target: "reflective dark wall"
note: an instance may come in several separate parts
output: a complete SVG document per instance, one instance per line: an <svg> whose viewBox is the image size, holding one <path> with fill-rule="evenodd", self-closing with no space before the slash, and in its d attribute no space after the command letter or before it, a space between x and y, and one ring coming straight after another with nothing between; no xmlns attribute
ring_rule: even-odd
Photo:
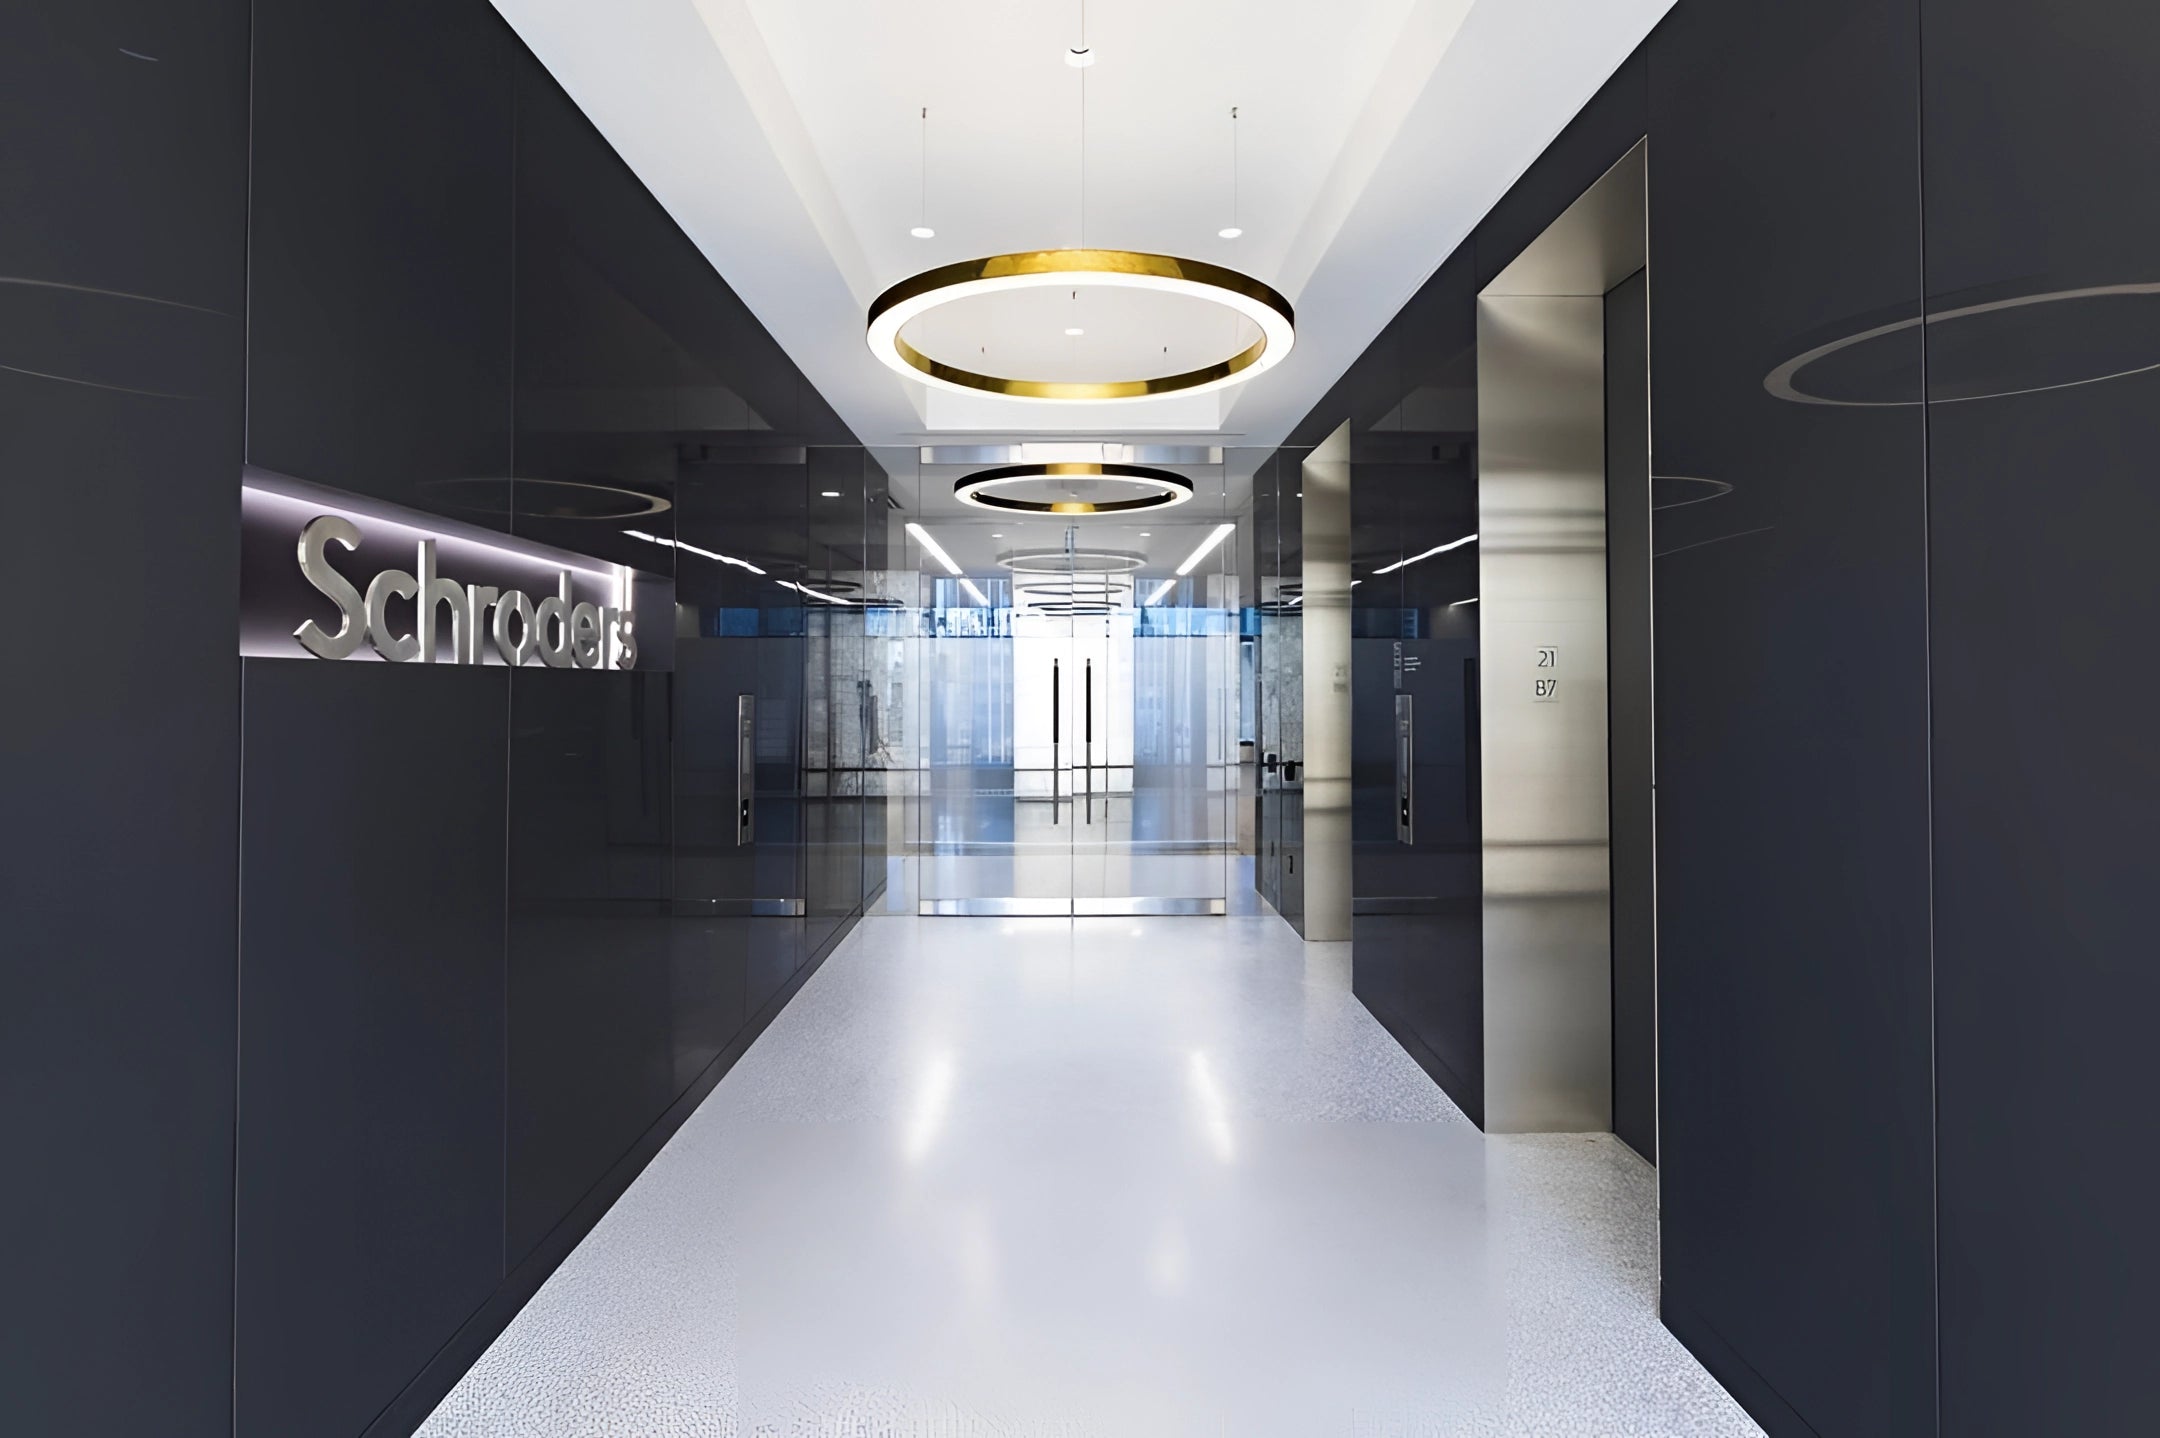
<svg viewBox="0 0 2160 1438"><path fill-rule="evenodd" d="M244 709L237 1262L233 1375L236 1433L360 1432L503 1278L504 966L504 789L508 671L495 669L247 660Z"/></svg>
<svg viewBox="0 0 2160 1438"><path fill-rule="evenodd" d="M511 756L508 672L327 664L299 659L243 663L240 1027L234 1377L236 1435L360 1431L503 1279L506 870L505 779ZM513 466L513 53L492 13L402 0L365 8L264 0L254 6L249 228L248 463L423 510L452 508L461 481L482 480L496 502L456 505L460 516L508 528L507 481Z"/></svg>
<svg viewBox="0 0 2160 1438"><path fill-rule="evenodd" d="M1655 512L1661 1172L1665 1319L1773 1431L1930 1432L1936 1426L1929 951L1925 425L1918 401L1918 333L1906 329L1836 382L1871 386L1870 408L1792 402L1765 384L1778 365L1838 337L1916 316L1919 302L1918 16L1912 4L1845 0L1801 14L1766 5L1682 7L1651 40L1650 264L1654 472L1732 487L1713 499Z"/></svg>
<svg viewBox="0 0 2160 1438"><path fill-rule="evenodd" d="M2143 911L2144 818L2159 797L2140 654L2160 590L2146 548L2160 303L2146 292L2160 208L2131 177L2150 170L2160 122L2143 70L2160 41L2150 9L2086 0L2067 9L1858 0L1806 8L1683 1L1426 286L1428 304L1466 256L1482 284L1639 137L1649 135L1652 656L1614 614L1614 794L1616 1128L1658 1146L1665 1320L1774 1434L2130 1432L2147 1425L2133 1385L2144 1279L2159 1266L2139 1203L2154 1177L2140 1147L2109 1141L2143 1119L2142 1025L2156 995ZM1373 457L1415 354L1443 351L1444 324L1404 313L1294 436L1309 444L1347 417L1366 439L1355 468L1360 905L1407 886L1379 806L1393 650L1378 634L1397 602L1366 562L1390 554L1407 487ZM1439 983L1449 947L1437 933L1403 947L1360 912L1356 990L1445 1084L1432 1015L1469 1010L1475 995ZM1640 684L1655 661L1655 955L1641 952L1652 877L1641 870ZM1657 1053L1641 1054L1634 972L1655 963ZM1613 514L1614 543L1643 516ZM1655 1112L1640 1091L1655 1064Z"/></svg>
<svg viewBox="0 0 2160 1438"><path fill-rule="evenodd" d="M9 1225L36 1238L9 1272L0 1355L9 1433L291 1435L409 1432L853 923L884 854L865 840L862 605L873 490L863 452L692 244L483 0L43 7L1 20L0 475L14 504L4 581L26 614L62 595L98 642L57 647L43 665L50 702L8 706L4 1101L43 1178L9 1188ZM242 464L588 557L600 577L635 568L640 658L627 672L236 658ZM754 698L754 837L737 834L737 702ZM96 570L53 535L95 530ZM834 595L813 631L804 584Z"/></svg>
<svg viewBox="0 0 2160 1438"><path fill-rule="evenodd" d="M11 1249L0 1284L0 1427L12 1433L227 1435L231 1429L232 1118L239 673L235 646L245 264L248 5L230 0L81 0L81 4L0 6L0 587L23 640L0 725L0 1124L11 1146L0 1216Z"/></svg>
<svg viewBox="0 0 2160 1438"><path fill-rule="evenodd" d="M1929 519L1943 1410L1944 1434L2132 1433L2152 1425L2142 1353L2155 1328L2143 1295L2160 1273L2160 1244L2147 1199L2160 1175L2148 1144L2120 1140L2149 1126L2151 1016L2160 1003L2149 902L2160 785L2151 636L2160 598L2151 537L2160 530L2160 375L2160 297L2160 196L2147 181L2160 157L2160 94L2151 82L2160 18L2153 6L2083 0L2040 8L1983 0L1951 5L1923 0Z"/></svg>
<svg viewBox="0 0 2160 1438"><path fill-rule="evenodd" d="M1348 414L1352 444L1354 988L1363 1003L1469 1115L1482 1122L1484 1103L1479 818L1477 803L1478 564L1475 544L1427 555L1477 531L1475 293L1471 251L1451 258L1394 320L1315 415ZM1398 829L1398 720L1407 705L1410 831Z"/></svg>
<svg viewBox="0 0 2160 1438"><path fill-rule="evenodd" d="M1256 887L1272 907L1302 934L1304 919L1303 833L1302 548L1301 464L1309 448L1286 448L1263 458L1254 476L1255 572L1254 616L1257 629L1258 772L1256 778Z"/></svg>
<svg viewBox="0 0 2160 1438"><path fill-rule="evenodd" d="M1647 270L1640 270L1605 294L1605 509L1607 549L1609 837L1611 886L1612 1130L1640 1154L1654 1163L1657 1139L1653 564L1651 535L1654 498L1650 475L1648 300Z"/></svg>

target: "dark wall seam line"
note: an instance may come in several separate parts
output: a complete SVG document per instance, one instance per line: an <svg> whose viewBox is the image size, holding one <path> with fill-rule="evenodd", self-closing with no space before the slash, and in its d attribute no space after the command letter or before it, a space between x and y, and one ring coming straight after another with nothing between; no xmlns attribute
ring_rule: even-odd
<svg viewBox="0 0 2160 1438"><path fill-rule="evenodd" d="M500 1252L498 1286L508 1277L510 1266L510 1185L512 1028L511 1024L513 836L515 819L514 755L516 746L515 669L505 679L502 976L500 991L501 1042L500 1063ZM509 363L507 508L510 526L515 533L518 455L517 402L519 390L517 308L520 285L518 234L520 140L522 136L524 75L520 66L511 65L509 90L511 112L507 228L509 236Z"/></svg>
<svg viewBox="0 0 2160 1438"><path fill-rule="evenodd" d="M230 1169L231 1249L228 1261L229 1307L228 1373L229 1387L228 1432L238 1438L240 1419L239 1341L240 1337L240 1142L245 965L245 897L246 703L247 661L236 660L237 675L235 829L232 853L234 880L233 1048ZM253 0L248 7L247 61L242 82L247 86L247 120L243 139L245 180L241 224L243 282L240 321L239 448L244 465L249 454L251 409L252 305L254 290L254 166L256 13ZM235 527L238 528L238 475L234 475ZM238 612L239 574L233 577Z"/></svg>
<svg viewBox="0 0 2160 1438"><path fill-rule="evenodd" d="M1931 1346L1933 1359L1934 1431L1939 1438L1943 1431L1942 1307L1941 1302L1942 1238L1937 960L1936 947L1937 896L1935 867L1934 704L1932 541L1932 463L1928 317L1931 303L1927 243L1926 26L1926 0L1913 0L1916 41L1914 60L1915 198L1918 238L1920 435L1921 537L1924 750L1923 781L1926 803L1927 940L1929 1097Z"/></svg>
<svg viewBox="0 0 2160 1438"><path fill-rule="evenodd" d="M245 659L237 662L238 678L236 822L233 852L234 887L233 1054L229 1165L232 1250L228 1263L229 1294L229 1428L237 1438L239 1419L239 1286L241 1242L240 1229L240 1119L243 1006L241 1002L245 953L243 922L246 873L241 861L244 848L246 777L246 685L248 669Z"/></svg>

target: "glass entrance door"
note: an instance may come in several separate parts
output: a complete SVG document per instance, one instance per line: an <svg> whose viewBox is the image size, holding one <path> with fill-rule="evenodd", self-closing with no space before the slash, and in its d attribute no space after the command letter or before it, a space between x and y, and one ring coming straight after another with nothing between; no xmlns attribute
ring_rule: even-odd
<svg viewBox="0 0 2160 1438"><path fill-rule="evenodd" d="M960 544L995 554L1003 575L967 576L990 603L968 607L964 587L937 579L918 628L923 712L915 732L926 736L913 844L920 913L1062 916L1225 912L1235 843L1237 654L1234 579L1221 571L1177 576L1174 566L1220 526L1159 524L1137 536L1098 526L1060 525L1052 544L1011 544L1012 525L971 538L978 526L949 523L936 526ZM1161 562L1132 540L1151 540L1162 530Z"/></svg>

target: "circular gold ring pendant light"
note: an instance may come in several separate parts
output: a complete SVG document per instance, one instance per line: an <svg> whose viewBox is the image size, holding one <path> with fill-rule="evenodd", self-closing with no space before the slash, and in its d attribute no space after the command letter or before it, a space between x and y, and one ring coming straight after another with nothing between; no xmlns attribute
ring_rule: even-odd
<svg viewBox="0 0 2160 1438"><path fill-rule="evenodd" d="M1289 302L1272 288L1240 272L1204 262L1140 252L1097 249L1067 249L1005 254L933 268L890 287L869 306L867 342L878 359L907 377L949 390L1064 401L1107 401L1210 391L1237 384L1281 362L1295 343L1294 315ZM1220 361L1179 373L1143 379L1052 381L977 372L928 357L903 338L902 329L918 316L955 301L1013 290L1041 288L1119 288L1157 291L1215 303L1249 320L1261 333L1250 346Z"/></svg>
<svg viewBox="0 0 2160 1438"><path fill-rule="evenodd" d="M1192 481L1167 470L1120 463L1066 462L1014 465L979 471L955 482L954 498L972 507L1008 513L1061 516L1107 515L1164 509L1189 501L1194 493ZM996 491L1015 485L1062 479L1112 480L1142 488L1148 492L1126 499L1087 500L1075 499L1038 500Z"/></svg>

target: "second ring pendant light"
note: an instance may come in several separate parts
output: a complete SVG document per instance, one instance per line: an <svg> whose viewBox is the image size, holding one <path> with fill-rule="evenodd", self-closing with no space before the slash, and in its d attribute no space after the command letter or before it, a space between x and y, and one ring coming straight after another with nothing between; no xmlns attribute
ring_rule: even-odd
<svg viewBox="0 0 2160 1438"><path fill-rule="evenodd" d="M1189 501L1195 488L1189 479L1168 470L1121 463L1059 462L1007 466L975 472L954 483L955 499L972 507L1011 513L1064 516L1120 514L1167 508ZM1128 498L1083 499L1079 498L1037 499L1005 491L1027 484L1078 480L1086 482L1108 481L1121 488L1140 491Z"/></svg>

